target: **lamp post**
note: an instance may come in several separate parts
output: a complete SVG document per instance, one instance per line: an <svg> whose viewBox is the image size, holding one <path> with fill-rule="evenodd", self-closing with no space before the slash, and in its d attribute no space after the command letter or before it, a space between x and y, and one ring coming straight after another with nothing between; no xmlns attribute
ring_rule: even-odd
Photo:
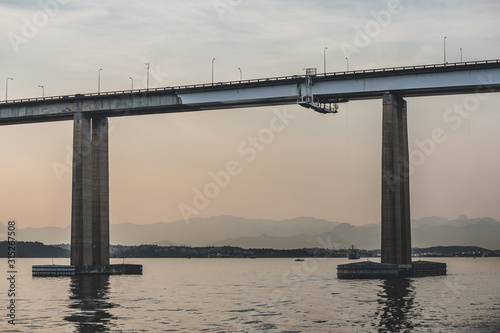
<svg viewBox="0 0 500 333"><path fill-rule="evenodd" d="M135 89L133 88L134 86L133 78L131 77L128 78L131 80L131 90Z"/></svg>
<svg viewBox="0 0 500 333"><path fill-rule="evenodd" d="M44 100L44 86L42 85L38 85L38 87L42 88L42 97Z"/></svg>
<svg viewBox="0 0 500 333"><path fill-rule="evenodd" d="M147 89L149 92L149 74L150 66L150 62L145 63L146 67L145 67L147 71Z"/></svg>
<svg viewBox="0 0 500 333"><path fill-rule="evenodd" d="M346 56L345 60L346 58L346 63L347 71L349 71L349 60Z"/></svg>
<svg viewBox="0 0 500 333"><path fill-rule="evenodd" d="M460 62L463 62L463 51L461 47L460 50Z"/></svg>
<svg viewBox="0 0 500 333"><path fill-rule="evenodd" d="M444 37L443 47L444 49L443 48L444 56L444 64L445 66L447 62L446 61L446 38L448 37Z"/></svg>
<svg viewBox="0 0 500 333"><path fill-rule="evenodd" d="M98 94L100 94L100 89L101 77L101 73L102 69L101 67L98 71Z"/></svg>
<svg viewBox="0 0 500 333"><path fill-rule="evenodd" d="M324 74L326 77L326 50L329 48L325 47L324 47Z"/></svg>
<svg viewBox="0 0 500 333"><path fill-rule="evenodd" d="M212 86L214 83L214 64L215 58L213 58L212 61Z"/></svg>
<svg viewBox="0 0 500 333"><path fill-rule="evenodd" d="M5 99L7 102L8 98L8 82L9 80L13 80L13 78L9 77L7 77L6 80L6 92Z"/></svg>
<svg viewBox="0 0 500 333"><path fill-rule="evenodd" d="M242 80L242 70L239 66L238 69L240 73L240 83Z"/></svg>

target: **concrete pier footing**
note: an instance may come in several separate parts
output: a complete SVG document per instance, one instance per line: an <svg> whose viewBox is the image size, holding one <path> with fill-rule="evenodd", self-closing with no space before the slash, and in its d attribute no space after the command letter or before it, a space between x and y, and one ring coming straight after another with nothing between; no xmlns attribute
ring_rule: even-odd
<svg viewBox="0 0 500 333"><path fill-rule="evenodd" d="M142 274L142 265L128 264L115 264L117 265L97 266L81 266L79 267L71 265L36 265L32 266L32 275L35 276L45 277L54 276L68 276L83 275L94 274L111 275L134 274Z"/></svg>
<svg viewBox="0 0 500 333"><path fill-rule="evenodd" d="M411 268L401 268L395 264L387 264L368 261L352 263L337 266L337 277L340 279L366 279L383 278L416 277L433 276L446 275L446 264L444 263L424 261L417 261L412 263Z"/></svg>
<svg viewBox="0 0 500 333"><path fill-rule="evenodd" d="M340 265L337 266L337 277L344 279L357 279L386 278L394 278L399 276L398 266L393 264L385 264L368 261L360 262Z"/></svg>

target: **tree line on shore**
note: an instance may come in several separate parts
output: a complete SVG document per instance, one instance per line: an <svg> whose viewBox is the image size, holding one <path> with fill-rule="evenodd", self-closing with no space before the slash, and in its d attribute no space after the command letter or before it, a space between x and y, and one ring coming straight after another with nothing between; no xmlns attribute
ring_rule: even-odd
<svg viewBox="0 0 500 333"><path fill-rule="evenodd" d="M204 247L176 246L142 245L136 246L110 245L110 257L115 258L283 258L296 257L300 258L315 257L346 257L347 249L304 248L298 249L286 249L254 248L248 249L232 246L208 246ZM475 246L438 246L427 248L415 248L411 250L415 256L430 257L500 257L500 250L493 251ZM69 244L53 245L46 245L40 242L31 242L17 241L16 246L16 257L21 258L70 258ZM380 250L357 250L361 257L376 257L380 255ZM8 241L0 241L0 257L7 257Z"/></svg>

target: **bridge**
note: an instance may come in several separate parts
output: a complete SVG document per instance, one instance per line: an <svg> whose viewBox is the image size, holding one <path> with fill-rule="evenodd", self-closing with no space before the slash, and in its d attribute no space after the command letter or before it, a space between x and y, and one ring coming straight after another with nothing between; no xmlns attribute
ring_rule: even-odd
<svg viewBox="0 0 500 333"><path fill-rule="evenodd" d="M108 118L128 116L292 104L297 104L321 113L336 113L338 103L368 99L382 99L383 106L382 157L382 263L398 265L402 269L411 268L410 201L407 120L407 107L404 98L424 96L491 93L500 91L500 60L481 61L398 67L317 74L312 69L301 75L159 88L12 100L0 102L0 125L72 120L74 124L73 157L71 237L71 264L77 267L98 266L109 266L109 178L108 155Z"/></svg>

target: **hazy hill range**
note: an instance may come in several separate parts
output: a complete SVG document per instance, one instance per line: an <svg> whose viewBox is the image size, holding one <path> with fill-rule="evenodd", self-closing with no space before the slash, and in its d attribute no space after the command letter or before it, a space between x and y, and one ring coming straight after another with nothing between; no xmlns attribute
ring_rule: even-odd
<svg viewBox="0 0 500 333"><path fill-rule="evenodd" d="M130 223L114 224L110 226L111 243L125 245L155 244L162 245L217 246L228 245L246 248L268 248L285 249L309 247L344 248L354 246L365 249L380 249L380 224L374 224L359 226L307 217L278 221L261 219L249 219L227 216L192 219L188 224L185 220L166 223L161 222L147 225L139 225ZM438 217L428 217L412 221L412 247L449 246L453 245L470 246L474 245L494 250L500 249L500 222L490 218L471 218L462 216L454 220ZM38 241L47 244L70 243L70 227L62 228L47 227L41 228L20 228L19 222L17 239L21 241ZM0 235L4 235L5 225L0 229Z"/></svg>
<svg viewBox="0 0 500 333"><path fill-rule="evenodd" d="M189 223L184 220L166 223L157 223L145 226L127 223L110 226L111 243L128 245L141 244L161 243L168 246L168 242L179 245L204 246L224 239L244 237L257 237L264 234L270 236L289 237L302 234L314 235L329 231L339 224L338 223L307 217L279 221L260 219L248 219L230 216L221 216L217 217L191 219ZM168 241L166 245L164 241Z"/></svg>
<svg viewBox="0 0 500 333"><path fill-rule="evenodd" d="M211 243L230 238L249 237L256 237L263 234L271 236L289 237L302 234L315 235L331 230L340 223L308 217L304 217L278 221L262 219L251 219L229 216L220 216L207 218L194 218L187 222L183 220L165 223L161 222L145 225L141 225L129 223L110 224L110 240L112 244L131 245L147 244L204 246ZM22 224L18 222L18 240L29 241L37 241L48 244L70 243L70 228L45 227L39 228L22 228ZM7 230L5 226L1 226L0 235Z"/></svg>
<svg viewBox="0 0 500 333"><path fill-rule="evenodd" d="M412 247L451 246L455 245L466 246L478 246L490 249L500 249L500 222L490 218L483 218L471 219L463 216L455 220L450 220L438 217L430 217L412 221ZM368 250L380 248L381 236L381 226L377 224L354 226L347 223L341 223L330 231L316 235L300 235L292 237L271 237L264 235L257 237L246 237L223 240L210 244L216 246L227 245L245 247L256 245L260 247L273 247L279 249L288 249L294 247L323 247L327 244L336 248L346 248L352 246Z"/></svg>

